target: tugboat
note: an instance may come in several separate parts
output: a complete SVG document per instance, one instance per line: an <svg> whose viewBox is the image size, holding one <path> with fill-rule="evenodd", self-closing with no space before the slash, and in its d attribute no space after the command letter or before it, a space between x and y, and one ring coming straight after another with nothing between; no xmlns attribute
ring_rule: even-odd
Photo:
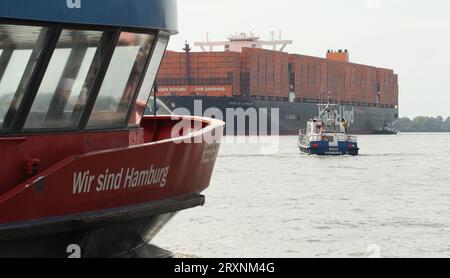
<svg viewBox="0 0 450 278"><path fill-rule="evenodd" d="M356 136L348 136L347 129L348 124L343 118L338 125L334 106L329 102L325 105L319 104L320 115L317 117L307 122L307 130L300 130L299 135L298 144L300 151L312 155L350 155L354 156L358 155L359 150Z"/></svg>
<svg viewBox="0 0 450 278"><path fill-rule="evenodd" d="M385 122L382 128L375 131L374 134L377 135L397 135L399 131L395 128L393 123L390 121L386 121L388 122Z"/></svg>
<svg viewBox="0 0 450 278"><path fill-rule="evenodd" d="M3 161L0 171L0 258L81 257L148 257L157 256L149 244L154 237L177 212L204 204L205 198L201 193L209 186L224 128L223 121L198 117L148 116L144 115L158 69L170 37L177 32L176 0L107 0L85 1L48 0L32 1L3 0L0 6L0 145Z"/></svg>

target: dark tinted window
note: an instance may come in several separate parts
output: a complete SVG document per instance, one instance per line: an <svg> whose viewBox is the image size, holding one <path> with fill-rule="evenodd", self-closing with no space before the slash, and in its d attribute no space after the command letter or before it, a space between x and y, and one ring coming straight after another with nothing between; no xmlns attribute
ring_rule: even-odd
<svg viewBox="0 0 450 278"><path fill-rule="evenodd" d="M41 84L25 125L25 129L54 128L65 128L76 127L83 110L97 71L100 66L101 60L96 53L100 46L101 37L103 33L98 31L63 30L44 77Z"/></svg>
<svg viewBox="0 0 450 278"><path fill-rule="evenodd" d="M16 113L20 106L27 89L31 75L42 52L42 46L45 40L48 30L47 28L30 26L24 26L8 25L2 24L0 27L0 48L1 52L0 57L0 130L9 129L12 121L16 115Z"/></svg>

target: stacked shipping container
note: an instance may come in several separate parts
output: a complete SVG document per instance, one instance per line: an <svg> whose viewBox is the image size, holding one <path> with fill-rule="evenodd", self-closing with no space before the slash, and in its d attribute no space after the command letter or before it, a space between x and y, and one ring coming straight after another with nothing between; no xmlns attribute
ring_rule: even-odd
<svg viewBox="0 0 450 278"><path fill-rule="evenodd" d="M290 55L290 60L292 71L295 75L295 82L293 85L295 94L297 99L316 99L321 97L322 78L323 72L321 61L312 57L305 56L301 55Z"/></svg>
<svg viewBox="0 0 450 278"><path fill-rule="evenodd" d="M394 106L398 105L398 76L391 70L333 60L255 48L243 48L241 52L203 52L179 53L171 51L166 52L158 77L158 84L164 85L231 85L234 96L269 97L286 100L291 90L295 93L296 101L318 101L330 98L335 101L344 102L390 105Z"/></svg>
<svg viewBox="0 0 450 278"><path fill-rule="evenodd" d="M163 60L158 76L158 85L178 85L182 86L193 85L232 85L234 95L240 95L240 86L241 60L240 53L232 52L204 52L206 53L193 52L188 54L184 53L179 53L171 51L167 51Z"/></svg>
<svg viewBox="0 0 450 278"><path fill-rule="evenodd" d="M184 69L182 61L183 55L184 57L183 53L180 53L172 51L166 51L164 57L163 61L158 74L158 78L169 79L180 79L184 78Z"/></svg>
<svg viewBox="0 0 450 278"><path fill-rule="evenodd" d="M263 96L284 98L288 98L289 88L289 81L288 64L289 54L286 53L261 49L243 48L241 55L241 71L243 83L242 86L244 92L248 87L247 94L253 96Z"/></svg>
<svg viewBox="0 0 450 278"><path fill-rule="evenodd" d="M377 71L377 81L379 85L380 101L383 104L393 105L397 105L398 101L398 76L394 74L393 70L386 69L382 69L378 68Z"/></svg>

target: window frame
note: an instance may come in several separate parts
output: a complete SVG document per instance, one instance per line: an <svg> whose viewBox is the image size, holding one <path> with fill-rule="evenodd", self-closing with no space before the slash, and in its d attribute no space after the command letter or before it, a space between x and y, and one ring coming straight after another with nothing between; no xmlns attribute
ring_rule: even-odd
<svg viewBox="0 0 450 278"><path fill-rule="evenodd" d="M89 92L87 100L81 116L79 120L78 127L79 130L86 130L92 112L99 94L102 85L110 64L120 36L121 31L120 29L115 32L111 34L111 42L107 48L106 47L106 52L101 63L100 68L90 92ZM94 130L97 128L90 128L87 130ZM104 129L113 129L112 127L108 128L105 127Z"/></svg>
<svg viewBox="0 0 450 278"><path fill-rule="evenodd" d="M142 85L145 79L147 70L151 60L153 56L157 41L159 37L159 33L153 33L131 32L132 33L137 33L151 35L153 36L153 41L148 54L144 62L144 67L141 76L140 76L136 87L133 93L131 104L126 113L122 123L118 124L99 126L93 125L89 125L90 115L94 112L95 104L100 93L103 81L109 68L109 65L112 60L115 51L117 47L117 41L110 58L109 63L105 70L105 73L102 79L102 81L97 91L97 95L93 102L93 106L90 110L89 119L88 117L87 121L84 126L84 130L100 130L121 129L128 128L129 114L131 118L131 114L132 112ZM130 31L122 30L118 34L118 41L122 32L128 32ZM136 60L135 60L132 67L134 67ZM118 105L120 106L120 102Z"/></svg>
<svg viewBox="0 0 450 278"><path fill-rule="evenodd" d="M138 126L129 126L128 123L132 113L136 101L155 50L155 48L160 36L165 36L170 38L170 34L162 30L102 25L90 25L66 23L24 20L6 19L0 19L0 24L4 24L26 26L48 28L48 33L39 51L46 50L41 53L31 74L24 94L23 99L8 128L0 129L0 136L44 134L63 133L71 133L123 130L129 130L138 128ZM105 53L101 58L100 66L93 85L90 91L84 108L79 119L78 123L75 127L24 129L25 124L37 94L42 81L54 52L63 29L94 31L100 31L112 37L107 45ZM145 67L133 96L133 101L131 107L127 110L126 118L122 125L112 126L87 127L88 122L96 101L115 50L118 44L119 37L122 32L127 32L154 35L154 40L145 63Z"/></svg>
<svg viewBox="0 0 450 278"><path fill-rule="evenodd" d="M41 46L38 48L34 48L28 61L24 72L22 76L18 88L20 89L15 92L14 98L18 95L23 94L17 110L9 121L8 127L3 129L2 128L2 133L12 132L15 133L20 133L30 109L33 103L37 93L37 88L40 84L40 79L42 79L52 56L55 44L55 42L59 36L61 29L57 27L53 28L49 28L46 26L38 26L42 27L36 44ZM36 59L35 65L31 70L29 78L25 79L25 74L29 66L33 59ZM22 86L24 88L22 93L19 91ZM44 28L47 28L46 33L43 34ZM43 40L41 45L39 40ZM48 51L43 51L43 49L48 49ZM42 34L46 36L41 38ZM9 108L11 110L12 103ZM37 54L37 57L32 56Z"/></svg>
<svg viewBox="0 0 450 278"><path fill-rule="evenodd" d="M81 118L81 116L84 111L84 106L83 109L80 113L80 116L78 117L78 121L75 125L71 126L63 127L65 126L59 127L38 127L40 128L32 127L26 127L27 121L25 121L21 131L24 133L35 132L39 132L42 130L46 131L65 130L78 130L78 123ZM103 64L103 57L99 54L100 48L105 47L101 44L97 49L94 55L93 60L94 61L97 55L100 55L99 69ZM55 95L52 91L52 96L49 104L48 113L53 104L54 106ZM62 31L67 30L73 30L80 31L85 29L67 28L62 28L60 35L58 38L58 42L61 37ZM105 31L97 31L102 33L99 44L103 41L104 37L108 35L109 33ZM34 102L35 102L46 73L44 73L43 77L40 82L35 98ZM93 65L93 61L89 66L88 77L90 72ZM73 53L72 50L66 63L70 62L70 58ZM33 107L31 107L26 117L28 119L29 116ZM57 49L55 44L53 52ZM64 74L65 68L64 66L62 74ZM97 79L95 77L93 84ZM45 119L44 117L43 122L45 124ZM92 91L89 90L88 94ZM48 71L48 65L46 69ZM57 87L60 85L57 83ZM85 30L88 31L93 31L91 30ZM94 83L91 87L93 88ZM45 118L47 116L46 112ZM61 82L61 80L58 81Z"/></svg>
<svg viewBox="0 0 450 278"><path fill-rule="evenodd" d="M162 38L167 38L169 43L170 36L163 34L160 32L155 35L154 41L145 65L144 69L143 74L140 79L133 98L132 103L136 104L138 98L140 93L149 69L151 62L154 57L155 51L159 41ZM146 101L147 105L152 95L153 90L155 90L156 78L160 70L162 62L164 58L168 45L168 43L166 43L164 51L157 69L155 79ZM129 109L124 124L130 128L138 126L129 123L129 122L135 109ZM145 108L144 113L145 115Z"/></svg>

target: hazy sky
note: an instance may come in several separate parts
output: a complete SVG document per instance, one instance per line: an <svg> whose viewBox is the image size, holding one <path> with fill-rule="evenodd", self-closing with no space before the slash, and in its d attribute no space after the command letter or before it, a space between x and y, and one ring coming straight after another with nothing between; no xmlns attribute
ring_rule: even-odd
<svg viewBox="0 0 450 278"><path fill-rule="evenodd" d="M180 51L185 41L204 41L208 32L211 40L223 40L231 34L251 31L265 39L271 39L271 31L282 32L283 39L294 39L294 44L286 48L287 52L324 57L327 49L349 49L352 62L393 69L399 74L400 96L400 116L414 117L418 115L443 116L450 116L450 1L444 0L421 1L417 0L179 0L179 26L180 34L172 38L169 49Z"/></svg>

